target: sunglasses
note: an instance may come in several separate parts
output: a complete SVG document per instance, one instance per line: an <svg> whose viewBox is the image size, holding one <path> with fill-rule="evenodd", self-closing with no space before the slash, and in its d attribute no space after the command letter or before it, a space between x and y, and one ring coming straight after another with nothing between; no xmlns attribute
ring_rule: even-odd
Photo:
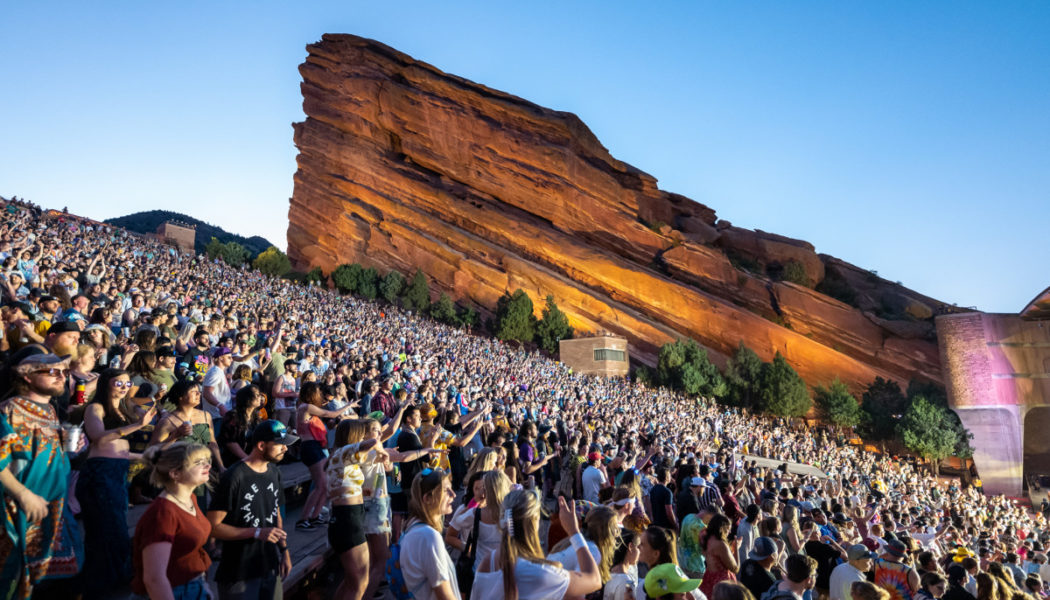
<svg viewBox="0 0 1050 600"><path fill-rule="evenodd" d="M49 375L53 377L63 377L67 375L69 371L68 369L55 368L51 368L47 369L43 369L32 372L36 375L45 374Z"/></svg>
<svg viewBox="0 0 1050 600"><path fill-rule="evenodd" d="M114 387L121 388L130 388L134 385L129 381L125 381L113 380L109 383Z"/></svg>
<svg viewBox="0 0 1050 600"><path fill-rule="evenodd" d="M442 477L446 475L446 471L442 469L438 468L427 468L420 472L420 476L425 478L430 476L436 474Z"/></svg>

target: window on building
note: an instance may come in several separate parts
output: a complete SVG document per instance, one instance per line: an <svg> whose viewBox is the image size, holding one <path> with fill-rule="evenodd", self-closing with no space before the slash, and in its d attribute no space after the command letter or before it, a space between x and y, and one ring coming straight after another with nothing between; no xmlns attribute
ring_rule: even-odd
<svg viewBox="0 0 1050 600"><path fill-rule="evenodd" d="M609 349L594 349L594 361L618 361L622 362L625 361L625 352L621 350Z"/></svg>

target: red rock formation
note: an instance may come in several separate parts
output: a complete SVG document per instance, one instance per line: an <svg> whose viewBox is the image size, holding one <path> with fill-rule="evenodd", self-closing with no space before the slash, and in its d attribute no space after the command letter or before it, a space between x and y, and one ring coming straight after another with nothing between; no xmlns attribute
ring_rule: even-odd
<svg viewBox="0 0 1050 600"><path fill-rule="evenodd" d="M554 111L443 72L377 42L347 35L325 35L300 67L306 122L295 124L295 141L300 151L289 215L288 248L294 264L301 268L319 266L327 273L340 264L354 262L411 274L418 266L431 278L433 288L488 313L502 293L521 287L540 306L542 297L553 294L577 331L606 330L627 336L633 356L651 363L660 344L686 335L700 341L720 363L742 341L767 360L779 350L810 384L825 384L838 376L857 390L878 375L905 382L914 376L940 382L941 368L928 314L903 322L885 306L906 312L941 309L942 304L879 280L875 284L850 265L819 254L806 242L738 228L717 219L713 210L681 196L659 190L653 177L612 157L576 115ZM804 266L806 285L819 285L830 268L835 282L857 292L853 307L802 285L773 281L764 273L777 271L791 260Z"/></svg>

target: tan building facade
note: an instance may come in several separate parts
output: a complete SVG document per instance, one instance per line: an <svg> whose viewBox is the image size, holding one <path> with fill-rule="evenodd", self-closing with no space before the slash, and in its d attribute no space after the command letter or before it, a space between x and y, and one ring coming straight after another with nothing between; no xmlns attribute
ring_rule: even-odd
<svg viewBox="0 0 1050 600"><path fill-rule="evenodd" d="M156 231L156 235L159 240L174 245L182 251L193 254L195 247L195 243L196 233L195 228L189 225L168 221L160 225Z"/></svg>
<svg viewBox="0 0 1050 600"><path fill-rule="evenodd" d="M627 374L629 370L629 357L626 338L612 335L599 335L590 337L560 340L559 345L559 353L561 362L569 366L576 372L586 374L594 374L606 376L622 376Z"/></svg>

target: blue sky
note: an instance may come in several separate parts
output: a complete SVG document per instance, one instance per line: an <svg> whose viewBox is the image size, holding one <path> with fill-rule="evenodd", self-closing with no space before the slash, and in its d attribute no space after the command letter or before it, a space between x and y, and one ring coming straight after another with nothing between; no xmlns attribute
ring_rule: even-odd
<svg viewBox="0 0 1050 600"><path fill-rule="evenodd" d="M376 39L452 73L582 117L613 155L658 177L661 187L705 203L734 224L801 238L830 253L939 299L991 311L1015 312L1050 283L1045 237L1050 229L1050 3L1040 2L665 2L396 2L260 2L129 2L7 3L0 40L0 196L16 195L100 219L158 207L177 210L245 235L263 235L283 248L296 154L290 124L303 118L297 68L306 56L305 46L327 32L347 32Z"/></svg>

